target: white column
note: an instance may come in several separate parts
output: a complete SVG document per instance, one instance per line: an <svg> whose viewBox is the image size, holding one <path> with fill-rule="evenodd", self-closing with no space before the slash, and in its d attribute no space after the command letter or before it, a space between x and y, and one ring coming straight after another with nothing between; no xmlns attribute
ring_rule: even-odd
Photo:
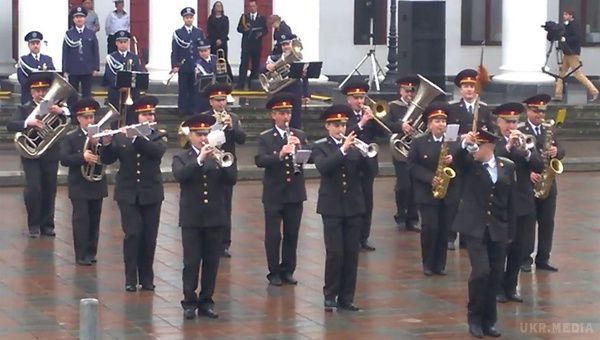
<svg viewBox="0 0 600 340"><path fill-rule="evenodd" d="M8 0L2 0L0 3L0 12L5 13L0 21L0 40L6 43L4 48L0 49L0 74L11 74L15 72L15 61L12 56L12 47L11 49L12 33L13 29L12 28L12 1Z"/></svg>
<svg viewBox="0 0 600 340"><path fill-rule="evenodd" d="M191 7L196 10L197 4L197 0L149 0L149 62L146 68L149 70L151 80L160 81L168 78L168 73L171 68L171 64L170 60L172 36L175 30L183 26L183 21L180 12L185 7ZM199 14L197 10L195 14L205 16L207 12L203 11Z"/></svg>
<svg viewBox="0 0 600 340"><path fill-rule="evenodd" d="M23 39L27 33L34 30L39 31L43 34L44 38L41 49L41 53L52 56L54 65L58 70L62 70L62 45L65 33L67 29L68 5L68 0L46 0L42 1L36 0L19 0L18 13L19 11L19 31L18 35L19 47L19 55L23 55L29 53L29 49ZM10 15L6 14L3 16L7 17Z"/></svg>
<svg viewBox="0 0 600 340"><path fill-rule="evenodd" d="M553 83L553 78L541 72L541 68L545 63L546 44L545 31L540 27L547 19L547 12L548 0L503 0L502 35L502 65L500 66L501 74L494 76L493 81L508 83Z"/></svg>

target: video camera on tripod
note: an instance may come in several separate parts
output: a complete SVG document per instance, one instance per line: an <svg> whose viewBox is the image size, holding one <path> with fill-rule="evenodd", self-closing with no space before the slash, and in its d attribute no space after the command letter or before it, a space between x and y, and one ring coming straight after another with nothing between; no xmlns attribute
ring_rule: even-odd
<svg viewBox="0 0 600 340"><path fill-rule="evenodd" d="M568 77L582 67L582 64L570 71L569 73L562 77L556 73L552 73L548 64L549 59L553 49L555 50L557 63L560 67L562 63L563 52L570 53L570 48L563 40L562 42L565 32L565 26L561 23L550 21L546 21L544 25L540 26L547 32L546 37L550 44L546 54L546 60L544 65L542 68L542 72L551 76L557 79L561 79L563 80Z"/></svg>
<svg viewBox="0 0 600 340"><path fill-rule="evenodd" d="M544 25L540 26L547 32L546 38L549 42L560 41L564 34L565 30L564 26L561 24L556 22L550 21L546 21Z"/></svg>

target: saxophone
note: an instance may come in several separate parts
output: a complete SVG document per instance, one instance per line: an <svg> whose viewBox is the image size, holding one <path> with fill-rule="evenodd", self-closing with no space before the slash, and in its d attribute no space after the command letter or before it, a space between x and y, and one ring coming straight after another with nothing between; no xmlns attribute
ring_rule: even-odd
<svg viewBox="0 0 600 340"><path fill-rule="evenodd" d="M455 178L456 174L453 169L444 165L443 161L449 153L449 148L447 142L443 142L440 148L440 153L436 170L435 176L441 179L440 183L436 186L432 187L432 194L435 199L444 199L447 193L448 188L451 179Z"/></svg>
<svg viewBox="0 0 600 340"><path fill-rule="evenodd" d="M562 173L564 169L561 161L556 158L549 158L547 155L548 150L553 144L553 139L555 123L553 119L548 121L543 121L542 125L545 129L543 155L544 169L541 174L542 180L534 185L534 196L539 199L547 199L554 181L555 176Z"/></svg>

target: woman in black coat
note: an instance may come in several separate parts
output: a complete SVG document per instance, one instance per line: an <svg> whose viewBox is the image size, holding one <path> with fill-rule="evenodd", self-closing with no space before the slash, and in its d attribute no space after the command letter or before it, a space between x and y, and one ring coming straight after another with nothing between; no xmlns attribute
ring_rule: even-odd
<svg viewBox="0 0 600 340"><path fill-rule="evenodd" d="M211 53L217 54L218 49L223 49L225 58L227 61L227 71L230 79L233 81L233 75L228 60L228 50L229 18L224 13L224 8L221 1L216 1L213 6L207 21L207 36L211 46Z"/></svg>

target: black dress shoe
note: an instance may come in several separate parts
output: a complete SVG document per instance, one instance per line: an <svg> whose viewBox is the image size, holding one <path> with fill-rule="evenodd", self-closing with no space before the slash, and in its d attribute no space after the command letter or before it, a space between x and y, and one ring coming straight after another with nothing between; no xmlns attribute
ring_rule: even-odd
<svg viewBox="0 0 600 340"><path fill-rule="evenodd" d="M452 250L453 252L456 248L455 247L455 243L453 242L448 242L447 245L447 250Z"/></svg>
<svg viewBox="0 0 600 340"><path fill-rule="evenodd" d="M469 333L474 337L479 338L483 338L484 336L483 331L480 325L473 323L469 323Z"/></svg>
<svg viewBox="0 0 600 340"><path fill-rule="evenodd" d="M433 273L437 275L444 276L448 275L447 274L445 270L434 270Z"/></svg>
<svg viewBox="0 0 600 340"><path fill-rule="evenodd" d="M401 219L398 215L394 215L394 220L398 229L405 229L406 227L406 222Z"/></svg>
<svg viewBox="0 0 600 340"><path fill-rule="evenodd" d="M221 256L221 257L226 258L231 258L232 256L228 248L225 248L222 253Z"/></svg>
<svg viewBox="0 0 600 340"><path fill-rule="evenodd" d="M375 251L376 249L376 248L368 243L368 241L362 241L360 245L361 249L365 251Z"/></svg>
<svg viewBox="0 0 600 340"><path fill-rule="evenodd" d="M30 238L39 238L41 233L39 229L29 229L29 233L28 234Z"/></svg>
<svg viewBox="0 0 600 340"><path fill-rule="evenodd" d="M467 249L467 246L465 242L463 241L459 241L459 249Z"/></svg>
<svg viewBox="0 0 600 340"><path fill-rule="evenodd" d="M154 284L146 285L142 284L141 289L141 290L148 291L153 291L155 290L155 286Z"/></svg>
<svg viewBox="0 0 600 340"><path fill-rule="evenodd" d="M524 272L531 272L532 270L532 265L529 263L525 263L521 265L521 271Z"/></svg>
<svg viewBox="0 0 600 340"><path fill-rule="evenodd" d="M43 236L55 237L56 235L56 234L53 228L43 228L41 232Z"/></svg>
<svg viewBox="0 0 600 340"><path fill-rule="evenodd" d="M126 285L125 290L128 292L136 292L137 290L137 286L135 285Z"/></svg>
<svg viewBox="0 0 600 340"><path fill-rule="evenodd" d="M421 232L421 230L418 226L418 221L416 222L408 222L406 228L407 231L417 232L417 233Z"/></svg>
<svg viewBox="0 0 600 340"><path fill-rule="evenodd" d="M342 303L338 302L338 309L346 310L347 311L351 311L355 312L356 311L360 311L360 308L355 305L351 303Z"/></svg>
<svg viewBox="0 0 600 340"><path fill-rule="evenodd" d="M189 320L194 319L196 314L195 309L196 308L185 308L183 314L184 318Z"/></svg>
<svg viewBox="0 0 600 340"><path fill-rule="evenodd" d="M269 281L269 285L276 286L282 286L283 284L283 283L279 275L270 275L267 277Z"/></svg>
<svg viewBox="0 0 600 340"><path fill-rule="evenodd" d="M501 333L497 331L495 327L493 326L489 327L484 327L482 331L485 336L494 337L500 337L501 335Z"/></svg>
<svg viewBox="0 0 600 340"><path fill-rule="evenodd" d="M97 263L97 258L95 257L91 257L90 260L92 263Z"/></svg>
<svg viewBox="0 0 600 340"><path fill-rule="evenodd" d="M546 262L545 263L537 262L536 263L536 269L541 270L551 271L554 272L558 272L558 268L555 267Z"/></svg>
<svg viewBox="0 0 600 340"><path fill-rule="evenodd" d="M77 259L77 264L81 266L91 266L92 264L92 262L88 259L79 259L78 261Z"/></svg>
<svg viewBox="0 0 600 340"><path fill-rule="evenodd" d="M216 319L220 316L214 311L215 310L211 307L207 307L205 308L198 308L198 315L201 316L205 316L209 318Z"/></svg>
<svg viewBox="0 0 600 340"><path fill-rule="evenodd" d="M433 271L429 269L423 269L423 274L426 276L431 276L433 275Z"/></svg>
<svg viewBox="0 0 600 340"><path fill-rule="evenodd" d="M294 285L295 285L299 282L289 273L284 273L286 274L282 274L280 278L281 278L282 283Z"/></svg>
<svg viewBox="0 0 600 340"><path fill-rule="evenodd" d="M508 300L506 294L503 292L499 292L496 296L496 301L500 303L504 303L508 302Z"/></svg>
<svg viewBox="0 0 600 340"><path fill-rule="evenodd" d="M332 312L334 308L337 308L337 304L335 300L331 299L325 299L324 302L324 310L328 312Z"/></svg>
<svg viewBox="0 0 600 340"><path fill-rule="evenodd" d="M508 301L517 302L523 302L523 300L521 296L515 292L516 293L508 293L507 292L506 297Z"/></svg>

